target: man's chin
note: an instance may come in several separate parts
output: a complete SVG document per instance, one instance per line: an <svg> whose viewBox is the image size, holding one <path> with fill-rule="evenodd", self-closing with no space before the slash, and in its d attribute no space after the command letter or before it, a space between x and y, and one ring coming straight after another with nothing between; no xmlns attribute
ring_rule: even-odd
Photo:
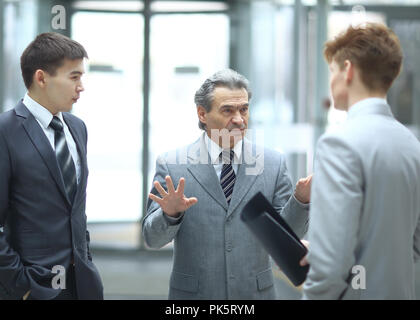
<svg viewBox="0 0 420 320"><path fill-rule="evenodd" d="M68 106L64 107L62 112L70 112L73 108L73 103Z"/></svg>

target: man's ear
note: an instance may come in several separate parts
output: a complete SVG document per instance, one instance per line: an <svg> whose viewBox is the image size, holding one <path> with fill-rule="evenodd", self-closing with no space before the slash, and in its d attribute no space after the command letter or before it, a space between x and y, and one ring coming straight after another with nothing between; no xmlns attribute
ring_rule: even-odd
<svg viewBox="0 0 420 320"><path fill-rule="evenodd" d="M349 60L345 60L344 62L345 74L345 78L347 83L351 83L354 77L354 64Z"/></svg>
<svg viewBox="0 0 420 320"><path fill-rule="evenodd" d="M206 115L207 113L204 107L202 106L198 106L197 109L197 114L200 121L201 122L204 124L206 124Z"/></svg>
<svg viewBox="0 0 420 320"><path fill-rule="evenodd" d="M46 86L46 82L47 74L46 72L40 69L37 69L34 74L33 79L33 83L36 83L40 88L44 88Z"/></svg>

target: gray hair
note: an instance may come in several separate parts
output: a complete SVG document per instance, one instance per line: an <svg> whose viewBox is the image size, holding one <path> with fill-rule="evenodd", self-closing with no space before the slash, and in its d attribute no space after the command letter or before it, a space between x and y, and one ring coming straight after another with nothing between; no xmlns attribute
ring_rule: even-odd
<svg viewBox="0 0 420 320"><path fill-rule="evenodd" d="M213 92L216 87L225 87L233 90L236 89L245 89L248 94L248 98L250 101L252 94L249 85L249 81L242 75L231 69L225 69L217 72L207 79L205 81L202 85L196 92L194 97L194 101L197 107L201 106L207 111L205 112L210 112L213 100ZM199 120L199 128L205 131L206 126Z"/></svg>

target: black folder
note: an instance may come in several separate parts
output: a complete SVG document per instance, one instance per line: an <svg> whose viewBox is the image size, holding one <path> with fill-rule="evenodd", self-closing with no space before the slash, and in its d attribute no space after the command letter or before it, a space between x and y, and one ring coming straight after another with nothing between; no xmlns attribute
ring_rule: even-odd
<svg viewBox="0 0 420 320"><path fill-rule="evenodd" d="M291 228L260 191L247 203L243 210L241 217L242 220L261 243L265 249L282 271L296 287L300 285L305 281L309 268L309 264L303 267L299 265L300 260L307 254L307 250L300 240Z"/></svg>

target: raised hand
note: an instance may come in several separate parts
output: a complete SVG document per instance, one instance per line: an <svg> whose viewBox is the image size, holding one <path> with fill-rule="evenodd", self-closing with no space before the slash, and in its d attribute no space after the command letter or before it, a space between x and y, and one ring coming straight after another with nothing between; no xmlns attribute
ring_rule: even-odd
<svg viewBox="0 0 420 320"><path fill-rule="evenodd" d="M170 176L166 176L165 179L168 191L166 191L161 185L158 181L154 181L154 186L161 196L161 198L149 192L149 198L158 203L165 214L172 217L177 217L180 213L185 211L193 205L198 202L197 198L193 197L187 199L184 194L185 178L180 178L178 186L176 191Z"/></svg>
<svg viewBox="0 0 420 320"><path fill-rule="evenodd" d="M310 195L312 178L312 174L305 178L299 179L299 180L296 184L295 192L294 194L296 199L301 202L304 203L309 203L310 201Z"/></svg>
<svg viewBox="0 0 420 320"><path fill-rule="evenodd" d="M306 255L301 259L300 263L300 266L304 266L309 264L309 263L307 259L307 255ZM302 243L307 249L309 252L309 241L305 240L302 239L301 241Z"/></svg>

